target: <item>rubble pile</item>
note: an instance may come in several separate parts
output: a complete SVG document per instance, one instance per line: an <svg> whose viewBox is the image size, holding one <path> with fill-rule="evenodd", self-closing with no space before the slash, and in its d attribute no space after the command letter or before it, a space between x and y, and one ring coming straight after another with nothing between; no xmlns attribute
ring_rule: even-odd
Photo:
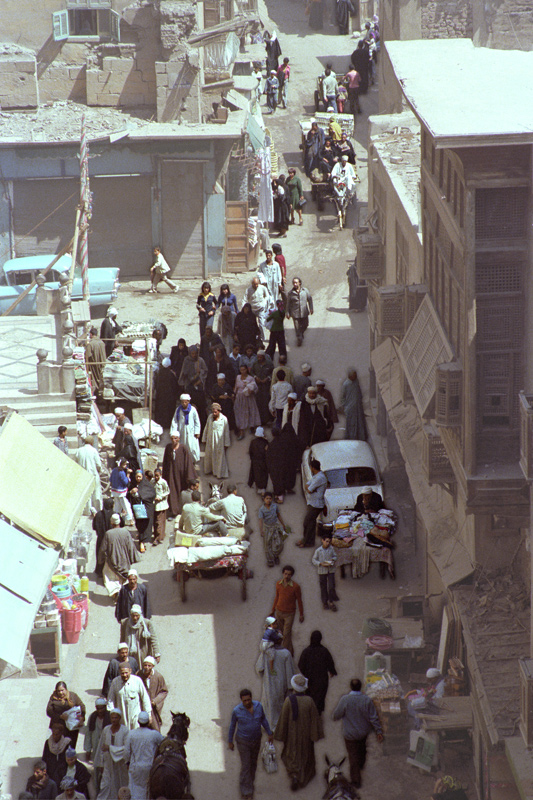
<svg viewBox="0 0 533 800"><path fill-rule="evenodd" d="M121 130L138 128L145 124L145 119L140 115L133 116L112 108L97 107L89 107L66 100L47 104L32 112L0 112L0 140L46 142L79 141L82 115L85 115L85 124L88 138L92 139L105 136ZM146 120L150 118L151 113L147 111Z"/></svg>

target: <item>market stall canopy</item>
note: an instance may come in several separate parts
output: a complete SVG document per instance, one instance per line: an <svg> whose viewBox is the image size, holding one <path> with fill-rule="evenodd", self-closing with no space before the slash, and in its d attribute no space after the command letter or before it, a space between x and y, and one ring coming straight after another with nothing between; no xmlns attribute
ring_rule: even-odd
<svg viewBox="0 0 533 800"><path fill-rule="evenodd" d="M0 658L22 670L25 653L35 617L41 603L51 576L57 565L59 555L57 551L38 542L33 538L0 519L0 551L2 555L0 562L0 606L3 618L3 634L0 638Z"/></svg>
<svg viewBox="0 0 533 800"><path fill-rule="evenodd" d="M94 477L58 449L24 418L12 411L6 418L0 429L0 512L24 531L50 547L58 550L67 544L83 510L93 491Z"/></svg>

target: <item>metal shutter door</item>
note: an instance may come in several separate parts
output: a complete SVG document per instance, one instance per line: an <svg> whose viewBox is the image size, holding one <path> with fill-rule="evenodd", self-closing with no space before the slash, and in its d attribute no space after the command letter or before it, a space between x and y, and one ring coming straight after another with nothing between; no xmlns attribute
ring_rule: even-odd
<svg viewBox="0 0 533 800"><path fill-rule="evenodd" d="M202 277L204 268L203 193L203 165L191 162L186 163L165 160L162 167L162 248L164 256L176 275L187 277Z"/></svg>
<svg viewBox="0 0 533 800"><path fill-rule="evenodd" d="M53 254L69 243L74 234L76 207L79 201L79 180L62 177L61 179L25 180L14 180L13 185L13 225L15 252L17 257L37 255Z"/></svg>
<svg viewBox="0 0 533 800"><path fill-rule="evenodd" d="M90 224L89 241L89 267L116 267L121 269L121 279L143 276L147 281L152 260L151 181L149 176L92 177L90 186L93 193L93 213Z"/></svg>

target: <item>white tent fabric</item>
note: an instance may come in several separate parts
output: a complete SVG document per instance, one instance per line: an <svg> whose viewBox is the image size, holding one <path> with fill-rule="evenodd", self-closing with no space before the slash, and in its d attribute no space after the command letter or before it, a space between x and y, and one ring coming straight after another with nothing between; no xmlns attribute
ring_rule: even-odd
<svg viewBox="0 0 533 800"><path fill-rule="evenodd" d="M274 218L273 207L273 201L271 181L271 148L270 150L271 140L267 135L265 138L265 146L259 151L260 165L260 178L259 195L258 218L260 222L265 223L273 222Z"/></svg>

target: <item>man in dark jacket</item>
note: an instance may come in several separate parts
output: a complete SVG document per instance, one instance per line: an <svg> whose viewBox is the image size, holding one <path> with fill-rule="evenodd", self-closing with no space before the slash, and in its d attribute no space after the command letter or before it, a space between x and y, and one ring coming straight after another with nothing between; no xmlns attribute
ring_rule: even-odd
<svg viewBox="0 0 533 800"><path fill-rule="evenodd" d="M115 617L119 623L124 619L129 618L131 607L136 604L142 608L144 618L149 619L152 617L147 585L143 583L138 584L138 571L131 567L127 576L127 583L122 586L119 592L117 602L115 608Z"/></svg>
<svg viewBox="0 0 533 800"><path fill-rule="evenodd" d="M370 512L376 512L385 506L384 505L382 498L378 493L373 491L372 487L367 486L363 488L362 492L357 497L356 503L354 510L361 513Z"/></svg>
<svg viewBox="0 0 533 800"><path fill-rule="evenodd" d="M37 800L53 800L57 797L58 791L56 783L48 776L46 762L39 760L33 765L33 775L27 780L26 791L30 793Z"/></svg>
<svg viewBox="0 0 533 800"><path fill-rule="evenodd" d="M123 664L129 666L133 674L137 674L139 667L137 660L129 655L129 648L126 642L121 642L118 647L117 652L117 656L110 660L105 674L101 692L104 697L107 697L111 683L114 679L120 675L120 668Z"/></svg>

